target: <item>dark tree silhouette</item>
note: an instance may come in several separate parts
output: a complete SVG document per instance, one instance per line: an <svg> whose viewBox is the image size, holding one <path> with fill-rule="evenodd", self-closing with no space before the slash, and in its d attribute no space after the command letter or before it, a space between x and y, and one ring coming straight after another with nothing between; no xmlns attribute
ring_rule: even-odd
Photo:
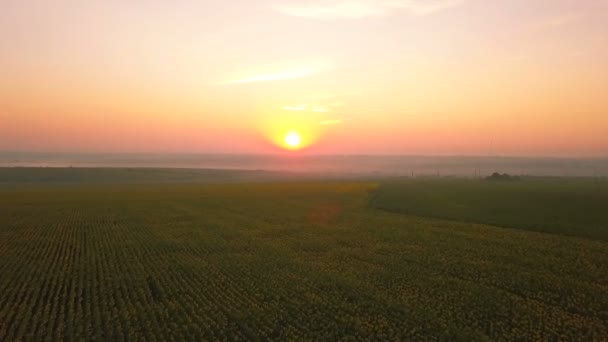
<svg viewBox="0 0 608 342"><path fill-rule="evenodd" d="M512 176L507 173L501 174L497 172L494 172L493 174L487 177L486 176L486 180L497 181L513 181L520 180L519 176Z"/></svg>

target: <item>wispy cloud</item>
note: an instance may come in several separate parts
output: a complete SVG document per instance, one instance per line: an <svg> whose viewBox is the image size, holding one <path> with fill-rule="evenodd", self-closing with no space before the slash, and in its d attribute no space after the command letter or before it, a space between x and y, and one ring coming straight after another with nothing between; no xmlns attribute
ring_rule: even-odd
<svg viewBox="0 0 608 342"><path fill-rule="evenodd" d="M571 24L579 21L583 19L588 14L584 12L568 12L566 13L561 13L547 18L539 23L540 28L552 28L559 27Z"/></svg>
<svg viewBox="0 0 608 342"><path fill-rule="evenodd" d="M327 126L332 125L336 125L342 123L342 120L338 119L327 119L329 120L324 120L319 122L319 125Z"/></svg>
<svg viewBox="0 0 608 342"><path fill-rule="evenodd" d="M406 11L413 15L420 16L429 15L433 13L457 6L463 3L466 0L334 0L330 1L322 1L299 3L284 4L272 6L272 8L282 14L302 18L323 20L356 19L378 16L384 16L395 10L401 10Z"/></svg>
<svg viewBox="0 0 608 342"><path fill-rule="evenodd" d="M545 36L550 33L559 34L560 29L568 28L572 25L576 25L583 22L586 17L590 14L584 11L572 11L566 12L550 13L513 28L512 30L505 32L505 37L509 39L515 39L519 41L533 35L541 35ZM530 59L531 57L529 53L519 53L521 54L516 54L511 57L511 61L520 61Z"/></svg>
<svg viewBox="0 0 608 342"><path fill-rule="evenodd" d="M312 106L312 111L318 113L325 113L329 111L329 110L330 109L325 106L322 105Z"/></svg>
<svg viewBox="0 0 608 342"><path fill-rule="evenodd" d="M301 102L297 102L282 106L282 109L288 111L305 111L315 113L326 113L335 111L336 109L344 106L344 103L338 100L334 100L331 102L324 101L322 100L316 100L309 102L305 101Z"/></svg>
<svg viewBox="0 0 608 342"><path fill-rule="evenodd" d="M228 79L219 83L223 85L231 85L253 83L258 82L277 81L297 79L314 75L328 70L329 68L328 63L315 62L313 63L294 63L260 68L250 71L241 72L235 76L226 78Z"/></svg>
<svg viewBox="0 0 608 342"><path fill-rule="evenodd" d="M306 110L306 105L287 105L289 106L284 106L283 109L289 111L301 111Z"/></svg>

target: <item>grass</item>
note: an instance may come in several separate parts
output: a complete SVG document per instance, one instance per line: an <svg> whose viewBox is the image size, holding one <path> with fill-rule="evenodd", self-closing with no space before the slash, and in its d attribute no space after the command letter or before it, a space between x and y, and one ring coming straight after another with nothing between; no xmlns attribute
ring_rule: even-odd
<svg viewBox="0 0 608 342"><path fill-rule="evenodd" d="M608 245L603 241L398 214L369 207L369 199L377 190L378 184L366 182L316 182L248 183L244 184L91 184L72 187L45 185L0 188L0 340L48 339L253 340L334 340L339 339L424 340L546 340L555 339L600 340L608 337L608 264Z"/></svg>
<svg viewBox="0 0 608 342"><path fill-rule="evenodd" d="M554 178L541 179L537 178L528 178L521 181L503 182L480 180L452 179L414 179L384 183L378 190L370 205L376 208L404 214L439 218L465 222L478 223L564 235L584 237L596 240L608 241L608 184L607 180Z"/></svg>

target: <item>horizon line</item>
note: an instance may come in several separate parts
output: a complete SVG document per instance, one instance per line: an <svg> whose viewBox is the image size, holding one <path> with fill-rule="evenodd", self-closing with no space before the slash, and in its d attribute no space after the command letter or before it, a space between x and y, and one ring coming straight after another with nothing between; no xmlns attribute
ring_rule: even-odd
<svg viewBox="0 0 608 342"><path fill-rule="evenodd" d="M283 152L267 153L251 152L247 153L243 152L155 152L151 151L145 152L134 152L130 151L118 152L102 152L98 151L92 152L62 151L40 151L24 150L20 151L12 150L0 150L0 156L11 154L36 155L77 155L100 156L131 156L135 155L144 156L247 156L257 156L261 157L266 156L311 157L412 157L435 158L468 158L491 159L561 159L572 160L577 159L581 160L588 159L608 159L608 154L604 155L542 155L528 155L506 154L497 155L477 154L448 154L440 153L434 154L390 153L307 153L303 151L295 152Z"/></svg>

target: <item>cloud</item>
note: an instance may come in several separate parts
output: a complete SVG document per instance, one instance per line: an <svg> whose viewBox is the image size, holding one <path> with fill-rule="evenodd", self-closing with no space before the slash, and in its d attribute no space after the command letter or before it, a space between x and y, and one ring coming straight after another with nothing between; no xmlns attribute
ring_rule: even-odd
<svg viewBox="0 0 608 342"><path fill-rule="evenodd" d="M397 10L403 10L417 16L423 16L457 6L466 0L333 0L331 1L321 1L302 3L297 3L276 5L271 7L276 11L285 15L302 18L322 20L357 19L387 15L391 12Z"/></svg>
<svg viewBox="0 0 608 342"><path fill-rule="evenodd" d="M283 109L289 111L301 111L306 110L306 105L287 105L289 106L284 106Z"/></svg>
<svg viewBox="0 0 608 342"><path fill-rule="evenodd" d="M449 9L460 5L466 1L464 0L400 0L402 1L397 0L393 1L386 1L387 5L389 5L393 7L407 10L411 13L418 16L423 16L433 14L433 13Z"/></svg>
<svg viewBox="0 0 608 342"><path fill-rule="evenodd" d="M321 105L310 105L300 104L298 105L289 105L282 107L283 110L290 111L309 111L317 113L325 113L330 111L330 110L327 106Z"/></svg>
<svg viewBox="0 0 608 342"><path fill-rule="evenodd" d="M545 35L554 31L558 32L562 29L581 22L590 14L583 11L572 11L570 12L565 12L549 14L542 16L524 24L514 28L511 32L507 32L507 37L520 40L523 37L527 38L533 35ZM531 56L524 54L525 58L518 55L513 56L512 60L518 60L529 59Z"/></svg>
<svg viewBox="0 0 608 342"><path fill-rule="evenodd" d="M305 101L293 103L288 104L283 106L282 109L288 111L304 111L316 113L326 113L331 112L339 108L344 106L344 103L338 100L334 100L328 103L327 101L320 100L314 100L309 102Z"/></svg>
<svg viewBox="0 0 608 342"><path fill-rule="evenodd" d="M229 77L228 80L219 83L223 85L233 85L260 82L277 81L297 79L311 76L328 70L329 68L326 63L317 62L315 63L304 63L281 65L266 67L251 71L242 72L233 77Z"/></svg>
<svg viewBox="0 0 608 342"><path fill-rule="evenodd" d="M330 125L334 125L342 123L342 120L338 119L327 119L329 120L324 120L319 122L320 125L326 126Z"/></svg>
<svg viewBox="0 0 608 342"><path fill-rule="evenodd" d="M550 17L538 24L542 28L552 28L559 27L571 24L579 21L583 19L587 14L583 12L571 12L567 13L563 13Z"/></svg>
<svg viewBox="0 0 608 342"><path fill-rule="evenodd" d="M312 107L312 111L318 113L324 113L329 111L329 109L325 106L321 105L317 105Z"/></svg>

